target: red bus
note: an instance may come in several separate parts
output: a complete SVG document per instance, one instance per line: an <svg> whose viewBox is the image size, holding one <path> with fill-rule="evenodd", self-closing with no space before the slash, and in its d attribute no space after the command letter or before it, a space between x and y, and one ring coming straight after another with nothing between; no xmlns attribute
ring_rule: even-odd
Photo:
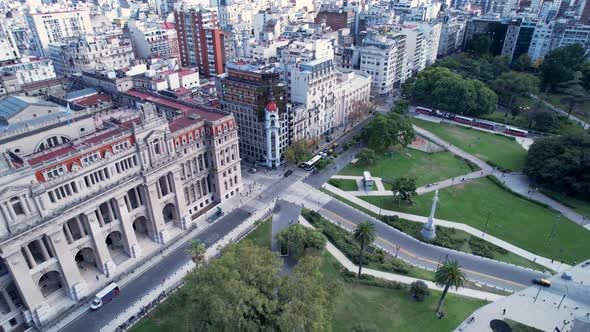
<svg viewBox="0 0 590 332"><path fill-rule="evenodd" d="M457 115L456 115L453 120L457 122L465 124L469 124L469 125L473 124L473 119L471 118L461 116Z"/></svg>
<svg viewBox="0 0 590 332"><path fill-rule="evenodd" d="M491 130L494 130L495 128L495 124L491 122L481 120L477 120L474 122L474 126Z"/></svg>
<svg viewBox="0 0 590 332"><path fill-rule="evenodd" d="M418 106L417 108L416 106L416 112L428 115L433 115L433 113L434 113L432 109L430 109Z"/></svg>
<svg viewBox="0 0 590 332"><path fill-rule="evenodd" d="M528 131L512 127L506 127L504 133L516 136L523 137L527 137L528 133Z"/></svg>

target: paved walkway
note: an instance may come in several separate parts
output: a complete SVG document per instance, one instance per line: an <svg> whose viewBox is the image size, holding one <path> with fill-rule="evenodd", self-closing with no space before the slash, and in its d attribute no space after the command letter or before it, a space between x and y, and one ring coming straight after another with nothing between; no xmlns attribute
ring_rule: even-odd
<svg viewBox="0 0 590 332"><path fill-rule="evenodd" d="M441 291L444 290L431 281L414 278L392 273L375 270L367 268L363 268L361 273L387 280L396 281L405 284L410 284L415 281L420 280L426 283L429 288ZM450 289L448 293L451 293L474 298L483 299L489 301L496 301L505 297L501 295L466 288L461 288L459 289ZM354 272L358 272L358 266L351 262L344 254L328 241L326 247L329 253L336 258L341 265L349 271ZM300 223L308 227L314 227L302 217L299 218Z"/></svg>
<svg viewBox="0 0 590 332"><path fill-rule="evenodd" d="M530 95L533 99L537 100L541 100L542 103L550 109L555 112L567 117L571 120L577 123L583 127L585 129L589 128L590 124L579 118L573 115L568 115L568 113L548 102L542 99L539 96L532 94Z"/></svg>
<svg viewBox="0 0 590 332"><path fill-rule="evenodd" d="M435 224L446 227L458 229L466 232L472 235L476 236L518 255L554 271L562 271L570 268L571 266L557 262L552 262L551 259L536 255L523 249L509 243L468 225L461 223L435 218ZM342 190L326 183L323 188L356 204L367 210L379 215L399 216L401 218L418 222L426 223L428 219L427 217L400 212L388 210L380 208Z"/></svg>
<svg viewBox="0 0 590 332"><path fill-rule="evenodd" d="M435 135L421 128L414 126L417 133L427 138L432 140L436 143L445 146L451 152L459 156L469 160L479 166L485 172L495 176L502 181L507 187L513 191L525 195L529 195L532 191L531 199L546 204L555 210L560 212L569 219L590 230L590 220L588 220L580 214L558 202L537 191L535 187L531 186L530 182L526 176L518 173L503 173L496 170L486 163L472 155L441 139Z"/></svg>
<svg viewBox="0 0 590 332"><path fill-rule="evenodd" d="M573 280L564 280L557 275L550 278L551 287L546 288L537 286L533 286L497 301L479 309L458 326L455 331L484 332L490 331L489 322L493 319L511 319L544 331L554 331L555 326L564 331L570 331L572 327L572 322L575 317L585 317L590 314L590 265L581 264L568 271L572 276ZM587 328L577 331L589 331ZM470 322L471 317L475 318Z"/></svg>

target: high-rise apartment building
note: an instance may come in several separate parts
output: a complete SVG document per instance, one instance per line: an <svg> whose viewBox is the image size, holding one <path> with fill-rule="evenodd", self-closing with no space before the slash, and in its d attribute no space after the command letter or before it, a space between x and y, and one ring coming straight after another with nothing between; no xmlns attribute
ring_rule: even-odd
<svg viewBox="0 0 590 332"><path fill-rule="evenodd" d="M156 58L180 58L178 36L172 23L157 21L140 21L132 20L127 23L129 34L133 47L136 56L143 59Z"/></svg>
<svg viewBox="0 0 590 332"><path fill-rule="evenodd" d="M31 48L33 53L40 57L47 56L48 47L50 43L60 42L69 37L77 37L81 35L94 33L88 10L67 10L67 11L40 13L31 13L27 15L27 21L31 34L32 39Z"/></svg>
<svg viewBox="0 0 590 332"><path fill-rule="evenodd" d="M0 62L10 60L14 60L20 58L20 52L16 41L12 32L4 22L0 22Z"/></svg>
<svg viewBox="0 0 590 332"><path fill-rule="evenodd" d="M371 75L372 75L372 92L381 95L388 95L392 92L395 85L399 85L405 81L406 64L407 60L406 40L406 36L400 33L390 34L380 34L375 31L370 31L367 36L363 41L363 45L360 49L360 70Z"/></svg>
<svg viewBox="0 0 590 332"><path fill-rule="evenodd" d="M280 165L280 157L290 141L289 136L289 111L290 105L287 104L287 90L285 84L281 82L279 72L274 66L258 66L246 63L233 63L227 65L227 73L218 77L217 86L220 108L233 114L237 124L240 141L240 149L243 159L254 164L270 167L276 167Z"/></svg>
<svg viewBox="0 0 590 332"><path fill-rule="evenodd" d="M223 73L226 61L225 48L225 37L223 31L218 28L216 19L215 12L204 9L196 9L192 8L174 12L180 52L180 59L183 66L187 67L196 66L204 77L209 78Z"/></svg>

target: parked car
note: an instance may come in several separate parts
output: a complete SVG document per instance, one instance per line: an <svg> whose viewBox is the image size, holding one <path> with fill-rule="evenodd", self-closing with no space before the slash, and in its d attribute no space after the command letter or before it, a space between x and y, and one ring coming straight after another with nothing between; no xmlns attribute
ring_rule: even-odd
<svg viewBox="0 0 590 332"><path fill-rule="evenodd" d="M573 279L572 275L568 272L564 272L561 277L562 279L567 280L571 280Z"/></svg>
<svg viewBox="0 0 590 332"><path fill-rule="evenodd" d="M258 172L257 168L251 167L253 168L250 168L249 167L248 172L253 174Z"/></svg>
<svg viewBox="0 0 590 332"><path fill-rule="evenodd" d="M286 177L290 176L293 172L293 170L289 170L291 169L287 170L284 174L285 178Z"/></svg>
<svg viewBox="0 0 590 332"><path fill-rule="evenodd" d="M535 278L534 280L533 278L533 283L538 285L546 287L550 287L551 283L550 280L543 278Z"/></svg>

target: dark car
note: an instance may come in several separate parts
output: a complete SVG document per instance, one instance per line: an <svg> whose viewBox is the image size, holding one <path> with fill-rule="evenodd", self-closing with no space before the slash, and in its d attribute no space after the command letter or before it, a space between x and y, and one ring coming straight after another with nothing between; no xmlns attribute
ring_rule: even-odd
<svg viewBox="0 0 590 332"><path fill-rule="evenodd" d="M292 170L287 170L284 174L285 178L286 177L290 176L293 172Z"/></svg>

